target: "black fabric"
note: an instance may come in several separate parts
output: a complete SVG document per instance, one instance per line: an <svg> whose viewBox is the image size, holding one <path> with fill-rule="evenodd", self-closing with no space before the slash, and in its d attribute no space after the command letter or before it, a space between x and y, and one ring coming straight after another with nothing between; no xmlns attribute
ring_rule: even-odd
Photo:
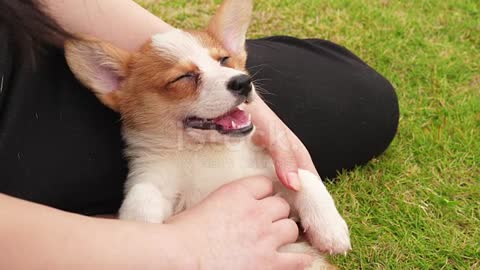
<svg viewBox="0 0 480 270"><path fill-rule="evenodd" d="M42 56L38 55L33 63L16 61L19 54L11 43L8 48L2 47L0 54L0 74L5 80L0 98L0 192L70 211L85 214L114 213L118 208L122 198L124 178L127 172L125 162L122 156L119 116L98 102L94 96L77 82L68 68L61 50L51 48L43 51ZM1 44L6 39L4 34L0 39Z"/></svg>
<svg viewBox="0 0 480 270"><path fill-rule="evenodd" d="M11 42L5 29L0 29L0 77L1 81L0 104L0 192L69 211L90 215L116 212L121 202L123 186L127 172L126 162L122 156L123 145L120 134L119 116L105 107L73 77L66 64L61 50L50 48L35 56L33 65L19 60L19 52ZM398 105L394 90L386 80L346 49L330 42L321 40L301 40L288 37L272 37L264 39L248 41L249 60L248 66L258 83L270 93L264 96L277 114L295 131L309 149L322 176L334 176L336 171L363 164L386 149L395 134L398 121Z"/></svg>
<svg viewBox="0 0 480 270"><path fill-rule="evenodd" d="M396 134L399 116L398 100L394 89L388 81L351 52L343 47L328 41L316 39L302 40L291 37L279 36L250 41L248 45L249 51L249 70L267 92L264 97L275 112L294 132L303 142L311 154L317 168L322 177L334 177L339 170L348 169L364 164L376 156L384 152Z"/></svg>

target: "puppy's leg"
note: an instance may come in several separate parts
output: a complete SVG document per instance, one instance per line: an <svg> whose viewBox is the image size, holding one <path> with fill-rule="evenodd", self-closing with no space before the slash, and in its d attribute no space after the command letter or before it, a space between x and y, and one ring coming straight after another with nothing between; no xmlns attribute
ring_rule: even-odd
<svg viewBox="0 0 480 270"><path fill-rule="evenodd" d="M119 212L120 219L156 223L161 223L173 214L173 202L167 199L157 187L151 183L144 182L133 185L128 191Z"/></svg>
<svg viewBox="0 0 480 270"><path fill-rule="evenodd" d="M348 227L346 223L337 211L334 201L319 177L312 173L304 170L299 170L299 176L301 183L301 190L297 192L286 191L282 191L283 195L292 206L292 213L300 218L301 223L304 228L307 238L313 246L317 248L322 252L326 252L332 254L345 253L351 249Z"/></svg>

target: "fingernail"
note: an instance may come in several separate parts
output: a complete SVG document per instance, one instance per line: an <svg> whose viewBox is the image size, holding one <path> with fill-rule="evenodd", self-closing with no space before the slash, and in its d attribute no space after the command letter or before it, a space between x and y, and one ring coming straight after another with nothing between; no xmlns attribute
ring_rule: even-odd
<svg viewBox="0 0 480 270"><path fill-rule="evenodd" d="M287 178L289 184L291 188L295 190L295 191L299 191L301 188L300 180L298 174L293 172L289 172L291 173L288 173Z"/></svg>

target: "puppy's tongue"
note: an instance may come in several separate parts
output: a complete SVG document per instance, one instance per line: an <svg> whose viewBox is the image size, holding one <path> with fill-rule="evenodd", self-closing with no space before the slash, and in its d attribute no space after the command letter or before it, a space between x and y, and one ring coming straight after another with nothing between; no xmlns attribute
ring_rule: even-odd
<svg viewBox="0 0 480 270"><path fill-rule="evenodd" d="M234 130L243 128L247 127L251 125L251 118L249 114L242 110L238 108L236 108L236 109L225 115L217 118L213 120L215 124L220 125L225 130Z"/></svg>

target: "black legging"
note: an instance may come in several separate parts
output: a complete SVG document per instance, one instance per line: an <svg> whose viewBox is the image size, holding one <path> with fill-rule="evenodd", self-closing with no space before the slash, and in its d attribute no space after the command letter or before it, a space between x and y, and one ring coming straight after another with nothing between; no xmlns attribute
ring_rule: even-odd
<svg viewBox="0 0 480 270"><path fill-rule="evenodd" d="M376 156L384 152L396 134L399 117L398 101L392 85L383 77L352 53L343 47L328 41L315 39L301 40L295 38L282 36L250 41L248 44L249 54L248 68L268 94L263 96L277 114L297 135L309 150L321 177L334 177L337 171L364 164Z"/></svg>
<svg viewBox="0 0 480 270"><path fill-rule="evenodd" d="M61 49L46 48L42 56L37 55L33 67L19 59L19 48L13 44L6 31L0 27L0 73L2 88L0 92L0 192L70 211L86 214L114 213L121 203L123 186L127 171L126 162L123 158L119 119L118 115L105 107L73 77L66 64ZM398 108L396 96L392 87L386 80L347 50L330 42L318 40L301 41L287 36L248 41L249 58L248 66L260 86L272 94L263 95L276 112L306 144L322 176L334 176L337 170L352 168L355 164L363 164L386 149L394 136L398 121Z"/></svg>

